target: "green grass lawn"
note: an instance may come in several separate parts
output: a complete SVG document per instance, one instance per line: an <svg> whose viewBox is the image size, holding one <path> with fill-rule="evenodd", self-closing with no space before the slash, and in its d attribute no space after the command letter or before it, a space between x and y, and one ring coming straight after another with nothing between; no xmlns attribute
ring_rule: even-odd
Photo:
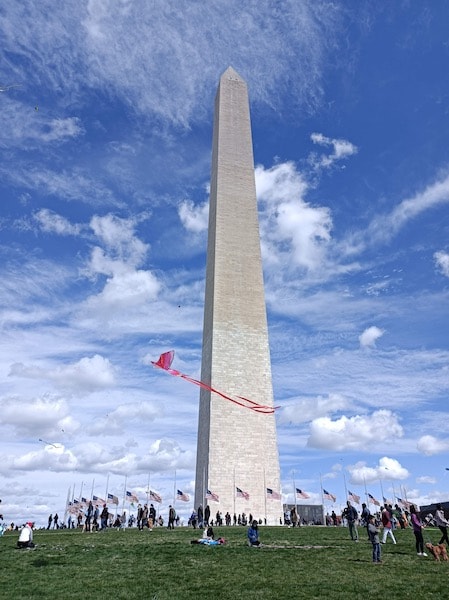
<svg viewBox="0 0 449 600"><path fill-rule="evenodd" d="M226 546L208 547L189 544L191 540L202 535L187 527L169 531L164 528L141 532L135 529L123 531L109 530L98 533L83 533L79 530L37 531L33 537L37 547L33 550L16 550L18 534L9 532L0 538L0 599L87 600L133 600L269 598L273 600L296 598L367 599L444 598L448 595L449 563L437 563L433 559L416 556L413 532L409 530L395 532L398 542L395 547L390 540L383 547L382 565L374 565L371 561L372 546L367 542L365 531L359 528L360 543L351 542L346 528L303 527L297 530L280 527L260 527L260 540L267 545L259 549L246 546L246 528L241 527L215 528L216 537L223 536L227 541ZM425 541L438 542L440 531L429 529L425 531ZM301 546L297 548L276 548L271 546Z"/></svg>

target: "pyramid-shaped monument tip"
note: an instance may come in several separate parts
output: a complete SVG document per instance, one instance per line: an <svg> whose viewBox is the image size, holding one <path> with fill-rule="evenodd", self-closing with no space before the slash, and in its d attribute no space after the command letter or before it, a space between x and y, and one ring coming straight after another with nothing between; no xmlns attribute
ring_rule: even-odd
<svg viewBox="0 0 449 600"><path fill-rule="evenodd" d="M244 81L242 77L238 74L232 66L229 66L223 74L221 78L232 79L240 81Z"/></svg>

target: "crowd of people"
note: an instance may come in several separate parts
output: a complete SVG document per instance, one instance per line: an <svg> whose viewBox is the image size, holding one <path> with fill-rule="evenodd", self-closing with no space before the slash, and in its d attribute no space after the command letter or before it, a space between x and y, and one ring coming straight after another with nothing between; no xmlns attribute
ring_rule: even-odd
<svg viewBox="0 0 449 600"><path fill-rule="evenodd" d="M367 540L372 544L372 561L376 564L382 563L382 546L390 539L392 544L397 545L395 531L411 527L414 535L417 556L426 556L423 529L430 524L440 529L441 535L439 545L449 545L448 530L449 522L446 518L441 504L437 505L435 513L421 520L419 513L414 505L410 505L410 511L403 509L397 505L384 504L375 514L371 514L367 505L363 503L361 513L348 501L340 517L334 511L326 516L326 526L347 526L351 541L359 542L359 528L366 531ZM60 521L58 515L49 515L46 529L72 528L82 528L82 532L94 532L112 528L123 530L127 527L136 527L141 530L164 526L163 516L158 516L154 505L138 504L136 516L132 515L127 516L125 511L115 516L109 512L109 507L105 503L102 508L89 502L84 511L79 511L76 516L69 514L67 524ZM208 545L218 545L226 542L223 538L215 539L213 526L247 526L247 544L252 547L262 547L259 537L259 526L264 522L244 513L231 516L228 511L223 518L221 512L217 511L215 518L211 517L210 507L206 505L205 510L200 506L192 512L187 524L194 529L203 529L202 537L191 542ZM19 531L18 548L35 548L33 538L34 522L28 521L20 527L12 523L7 527L3 522L3 515L0 515L0 536L8 529ZM173 529L181 524L174 506L170 505L168 510L167 529ZM300 519L294 507L284 517L284 524L295 527L300 525ZM433 547L428 542L427 547Z"/></svg>
<svg viewBox="0 0 449 600"><path fill-rule="evenodd" d="M359 542L358 525L366 530L368 541L372 543L373 548L372 561L377 564L382 562L381 557L382 553L381 546L386 544L389 538L392 544L396 546L397 542L394 531L411 527L415 538L415 548L418 556L426 557L423 530L427 525L433 525L439 528L442 535L438 545L449 544L448 533L449 522L445 517L442 505L438 504L434 515L430 514L423 521L414 505L410 505L410 510L402 509L397 503L394 507L390 504L384 504L375 514L371 514L366 504L362 504L361 515L349 500L339 519L334 512L326 518L327 525L342 525L348 527L350 537L352 541ZM428 541L427 546L431 548L432 544Z"/></svg>

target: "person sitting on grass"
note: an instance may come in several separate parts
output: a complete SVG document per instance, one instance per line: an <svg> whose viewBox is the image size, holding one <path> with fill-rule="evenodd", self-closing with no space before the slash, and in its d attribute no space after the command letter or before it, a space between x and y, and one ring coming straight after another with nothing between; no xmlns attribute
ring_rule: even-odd
<svg viewBox="0 0 449 600"><path fill-rule="evenodd" d="M248 545L252 547L260 547L261 544L258 538L259 538L258 524L256 520L253 520L251 525L250 526L247 531Z"/></svg>
<svg viewBox="0 0 449 600"><path fill-rule="evenodd" d="M33 522L27 522L20 532L19 541L18 539L17 545L19 549L34 548L35 544L33 542Z"/></svg>
<svg viewBox="0 0 449 600"><path fill-rule="evenodd" d="M209 527L205 527L203 533L202 538L205 539L210 540L214 540L215 534L214 536L214 532L212 526L207 526Z"/></svg>

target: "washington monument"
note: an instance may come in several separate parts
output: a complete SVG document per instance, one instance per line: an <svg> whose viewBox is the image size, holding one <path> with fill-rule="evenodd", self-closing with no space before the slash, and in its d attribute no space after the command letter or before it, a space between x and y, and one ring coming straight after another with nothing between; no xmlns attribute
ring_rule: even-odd
<svg viewBox="0 0 449 600"><path fill-rule="evenodd" d="M221 76L215 101L207 258L201 381L235 398L243 397L273 408L273 393L254 172L254 165L247 85L235 70L230 67ZM268 524L278 524L283 513L280 492L280 473L275 418L274 414L261 414L240 406L202 388L200 396L195 499L195 507L208 503L214 518L216 512L251 515L255 518L266 519ZM207 499L208 491L217 497Z"/></svg>

